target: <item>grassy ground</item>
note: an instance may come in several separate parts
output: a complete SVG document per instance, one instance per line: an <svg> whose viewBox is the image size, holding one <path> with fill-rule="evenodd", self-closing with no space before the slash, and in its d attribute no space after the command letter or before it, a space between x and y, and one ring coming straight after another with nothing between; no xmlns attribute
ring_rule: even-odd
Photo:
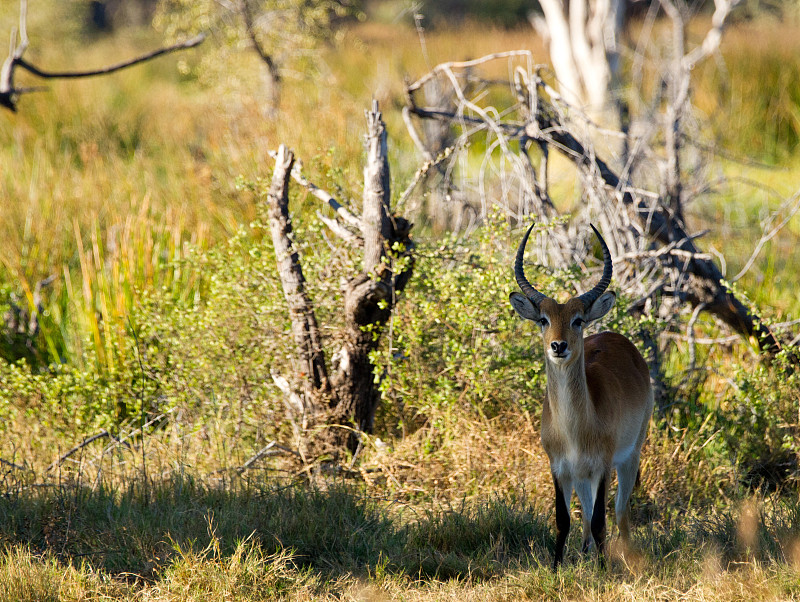
<svg viewBox="0 0 800 602"><path fill-rule="evenodd" d="M800 506L779 502L749 503L732 513L678 515L644 524L636 532L636 549L614 555L607 569L572 552L564 569L556 574L549 569L552 545L548 515L538 505L497 498L422 507L368 495L362 488L339 481L324 490L260 485L233 480L222 490L179 477L115 492L67 484L45 491L18 491L0 500L0 538L6 548L0 559L0 598L10 600L63 600L105 598L141 600L192 600L343 599L368 600L395 599L636 599L655 600L688 599L731 600L796 598L800 593L800 542L795 537ZM576 533L569 545L578 548Z"/></svg>
<svg viewBox="0 0 800 602"><path fill-rule="evenodd" d="M40 279L56 276L44 293L41 346L28 358L39 370L3 362L0 368L0 600L255 600L270 599L421 600L584 599L723 600L800 598L800 505L795 482L783 480L779 491L758 488L758 470L796 453L798 376L757 362L748 346L702 345L698 353L702 374L686 373L686 343L677 338L667 366L675 405L654 420L634 504L636 549L614 557L608 570L578 556L574 532L567 567L556 575L549 570L553 542L550 476L537 436L542 369L522 338L531 335L494 302L507 294L507 231L466 248L460 241L439 241L421 227L418 280L398 310L393 334L419 369L391 363L378 434L345 474L329 474L284 452L266 456L247 471L240 468L282 428L268 372L287 355L275 343L287 329L268 242L263 242L256 197L239 183L269 176L268 151L284 141L294 148L315 181L345 199L360 189L364 107L378 97L388 124L395 191L409 179L419 160L399 118L404 74L414 78L439 61L463 59L506 49L529 48L544 61L545 53L528 29L503 30L471 25L427 31L424 50L413 28L366 23L348 30L321 51L315 77L287 78L279 118L267 118L257 91L241 96L178 73L175 56L106 78L52 84L47 91L22 98L20 114L0 117L0 302L29 303ZM689 207L693 228L711 228L702 246L723 251L731 277L746 263L762 217L779 202L765 187L792 195L798 184L796 108L800 44L794 23L738 24L725 35L726 76L704 65L696 87L698 103L724 146L737 156L749 154L770 166L753 166L729 159L713 163L714 174L740 178L696 199ZM763 251L739 285L772 319L789 319L800 314L796 285L800 224L797 217ZM31 18L32 58L49 67L104 64L158 44L151 33L134 31L75 45L80 28L66 18L60 30ZM347 261L332 252L304 259L313 283ZM335 283L311 289L323 315L335 317ZM243 56L239 81L257 81L257 64ZM66 451L104 427L111 432L67 455ZM302 245L314 227L299 223L297 237ZM313 212L299 195L297 214Z"/></svg>

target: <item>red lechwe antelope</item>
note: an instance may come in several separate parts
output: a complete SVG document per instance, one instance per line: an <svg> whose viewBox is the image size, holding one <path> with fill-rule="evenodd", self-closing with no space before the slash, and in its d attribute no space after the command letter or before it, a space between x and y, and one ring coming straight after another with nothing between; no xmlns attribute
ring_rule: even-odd
<svg viewBox="0 0 800 602"><path fill-rule="evenodd" d="M592 227L602 246L604 258L604 269L600 282L591 290L562 304L537 291L524 276L523 255L533 224L526 233L519 246L514 267L516 280L524 294L513 292L509 300L519 316L540 324L545 350L547 389L542 414L541 441L549 458L554 484L557 534L554 567L561 565L570 524L570 503L574 489L581 503L583 522L583 551L589 550L593 539L603 560L606 519L605 514L606 494L612 467L617 470L618 484L615 511L621 539L626 543L629 539L628 504L637 478L641 449L646 436L654 402L647 365L636 347L624 336L611 332L604 332L583 338L584 327L610 312L617 295L606 291L612 276L612 262L607 245L596 229Z"/></svg>

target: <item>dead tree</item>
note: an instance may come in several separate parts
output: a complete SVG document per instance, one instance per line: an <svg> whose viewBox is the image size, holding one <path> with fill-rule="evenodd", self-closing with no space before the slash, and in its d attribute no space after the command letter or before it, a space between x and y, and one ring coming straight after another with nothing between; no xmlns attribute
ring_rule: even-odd
<svg viewBox="0 0 800 602"><path fill-rule="evenodd" d="M346 427L335 431L332 442L337 447L346 446L352 453L356 453L360 440L359 432L372 433L375 414L380 398L370 354L377 349L383 327L387 324L400 294L410 279L413 268L413 244L410 238L411 223L392 213L386 130L376 101L367 115L367 161L364 173L363 215L358 218L328 194L307 181L294 166L294 155L282 145L275 156L276 166L268 196L270 225L279 273L289 312L303 390L302 396L293 393L284 385L284 392L294 399L293 405L315 422L321 415L329 425ZM288 185L292 177L335 212L336 219L320 217L345 244L359 246L363 252L363 269L347 280L343 292L344 331L340 335L341 344L332 356L328 367L313 303L306 291L301 262L291 238L292 226L288 206Z"/></svg>
<svg viewBox="0 0 800 602"><path fill-rule="evenodd" d="M711 255L704 253L695 240L703 234L691 234L682 218L687 189L679 155L687 145L682 119L687 115L688 78L695 63L713 51L731 3L718 0L718 10L708 36L698 49L681 55L680 68L675 73L675 101L681 106L667 110L657 124L672 129L672 147L664 152L666 167L649 170L662 176L661 182L635 178L630 166L635 160L642 164L662 161L648 139L636 139L631 146L629 161L618 167L601 157L591 141L595 132L590 121L539 75L546 68L535 65L531 53L523 51L501 53L462 63L443 63L407 87L407 113L423 120L442 120L461 133L456 145L467 149L469 136L481 135L488 150L478 179L483 206L500 206L512 221L527 222L533 214L536 220L550 225L550 233L539 235L540 260L550 265L570 266L590 249L591 240L586 237L589 219L599 221L619 268L616 276L620 286L634 301L633 306L641 311L659 311L678 329L676 318L684 308L710 313L739 334L757 342L760 349L772 355L784 346L779 337L767 327L756 312L731 289ZM550 199L550 158L556 152L572 163L581 182L581 199L571 224L566 222ZM514 81L497 82L485 77L482 85L471 83L483 93L469 97L460 83L459 71L497 60L507 61ZM454 112L421 104L418 91L433 78L451 84L460 103ZM496 98L510 88L514 92L506 106L486 106L484 99L493 96L486 89L497 84ZM794 197L783 205L782 212L796 212L800 197ZM615 135L605 129L604 136Z"/></svg>
<svg viewBox="0 0 800 602"><path fill-rule="evenodd" d="M20 96L27 93L44 90L42 87L17 87L14 82L15 74L17 67L39 78L46 79L70 79L90 77L105 75L151 60L159 56L176 51L195 47L204 41L205 35L201 34L192 38L148 53L130 60L113 65L96 69L83 71L51 71L42 69L27 61L23 56L29 45L26 23L27 19L27 0L20 0L20 18L19 31L13 30L11 34L9 55L4 62L0 71L0 105L13 112L17 111L17 104Z"/></svg>

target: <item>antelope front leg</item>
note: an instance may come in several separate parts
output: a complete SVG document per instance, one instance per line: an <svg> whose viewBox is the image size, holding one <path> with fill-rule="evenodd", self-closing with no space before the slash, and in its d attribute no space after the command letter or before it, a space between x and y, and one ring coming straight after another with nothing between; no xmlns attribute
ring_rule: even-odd
<svg viewBox="0 0 800 602"><path fill-rule="evenodd" d="M572 494L572 484L564 478L561 483L553 472L553 479L555 491L556 526L557 532L556 545L553 566L553 570L557 570L559 566L563 563L563 558L564 550L570 527L570 519L569 500Z"/></svg>
<svg viewBox="0 0 800 602"><path fill-rule="evenodd" d="M620 538L625 546L630 543L630 533L629 518L630 500L632 492L637 482L639 470L639 453L637 452L632 454L617 465L618 487L615 508L616 517L620 533Z"/></svg>
<svg viewBox="0 0 800 602"><path fill-rule="evenodd" d="M605 507L607 490L607 481L608 471L602 476L597 488L591 523L591 531L595 544L597 547L601 564L604 564L604 547L606 531L606 511Z"/></svg>

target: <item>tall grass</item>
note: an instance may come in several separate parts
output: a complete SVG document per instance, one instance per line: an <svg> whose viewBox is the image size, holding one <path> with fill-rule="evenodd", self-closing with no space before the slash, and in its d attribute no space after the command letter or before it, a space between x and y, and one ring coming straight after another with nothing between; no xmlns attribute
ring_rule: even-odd
<svg viewBox="0 0 800 602"><path fill-rule="evenodd" d="M750 157L776 164L782 164L796 155L800 141L800 77L800 66L796 58L800 49L800 41L796 35L797 23L790 18L782 22L762 21L740 23L726 31L721 49L721 65L710 62L703 65L700 80L702 84L696 94L697 107L710 118L716 135L724 148L745 157Z"/></svg>
<svg viewBox="0 0 800 602"><path fill-rule="evenodd" d="M457 31L441 28L425 33L424 48L414 28L367 23L347 30L319 55L320 77L287 78L283 95L283 110L275 121L264 116L257 86L241 97L179 75L175 63L193 56L169 57L110 77L52 83L49 91L24 97L20 113L0 122L0 163L6 166L0 178L0 279L30 304L35 283L51 275L57 279L45 292L46 313L40 352L42 363L65 361L82 363L87 355L103 370L114 371L126 321L141 292L168 285L185 298L194 294L198 276L181 273L174 262L186 256L187 245L202 249L229 236L255 215L251 197L235 188L238 175L253 180L270 172L266 151L283 141L292 145L320 184L342 191L358 190L363 110L372 96L381 100L390 130L394 176L400 183L416 169L417 157L395 108L402 97L404 75L417 76L439 61L463 59L501 50L529 48L546 63L544 48L528 28L507 30L466 23ZM723 74L707 62L696 87L700 107L727 126L719 132L726 145L775 160L792 161L798 121L793 114L795 87L791 26L786 24L776 35L763 35L773 25L745 24L730 29L723 50L729 69ZM129 32L76 45L64 40L63 31L78 37L75 20L62 19L68 29L45 28L34 18L30 26L37 62L50 66L108 63L108 57L130 56L159 42L147 32ZM245 53L239 66L242 81L258 81L258 63ZM795 302L788 285L766 292L778 306ZM748 251L733 249L731 261ZM46 4L40 11L57 10ZM757 46L743 42L757 38Z"/></svg>

